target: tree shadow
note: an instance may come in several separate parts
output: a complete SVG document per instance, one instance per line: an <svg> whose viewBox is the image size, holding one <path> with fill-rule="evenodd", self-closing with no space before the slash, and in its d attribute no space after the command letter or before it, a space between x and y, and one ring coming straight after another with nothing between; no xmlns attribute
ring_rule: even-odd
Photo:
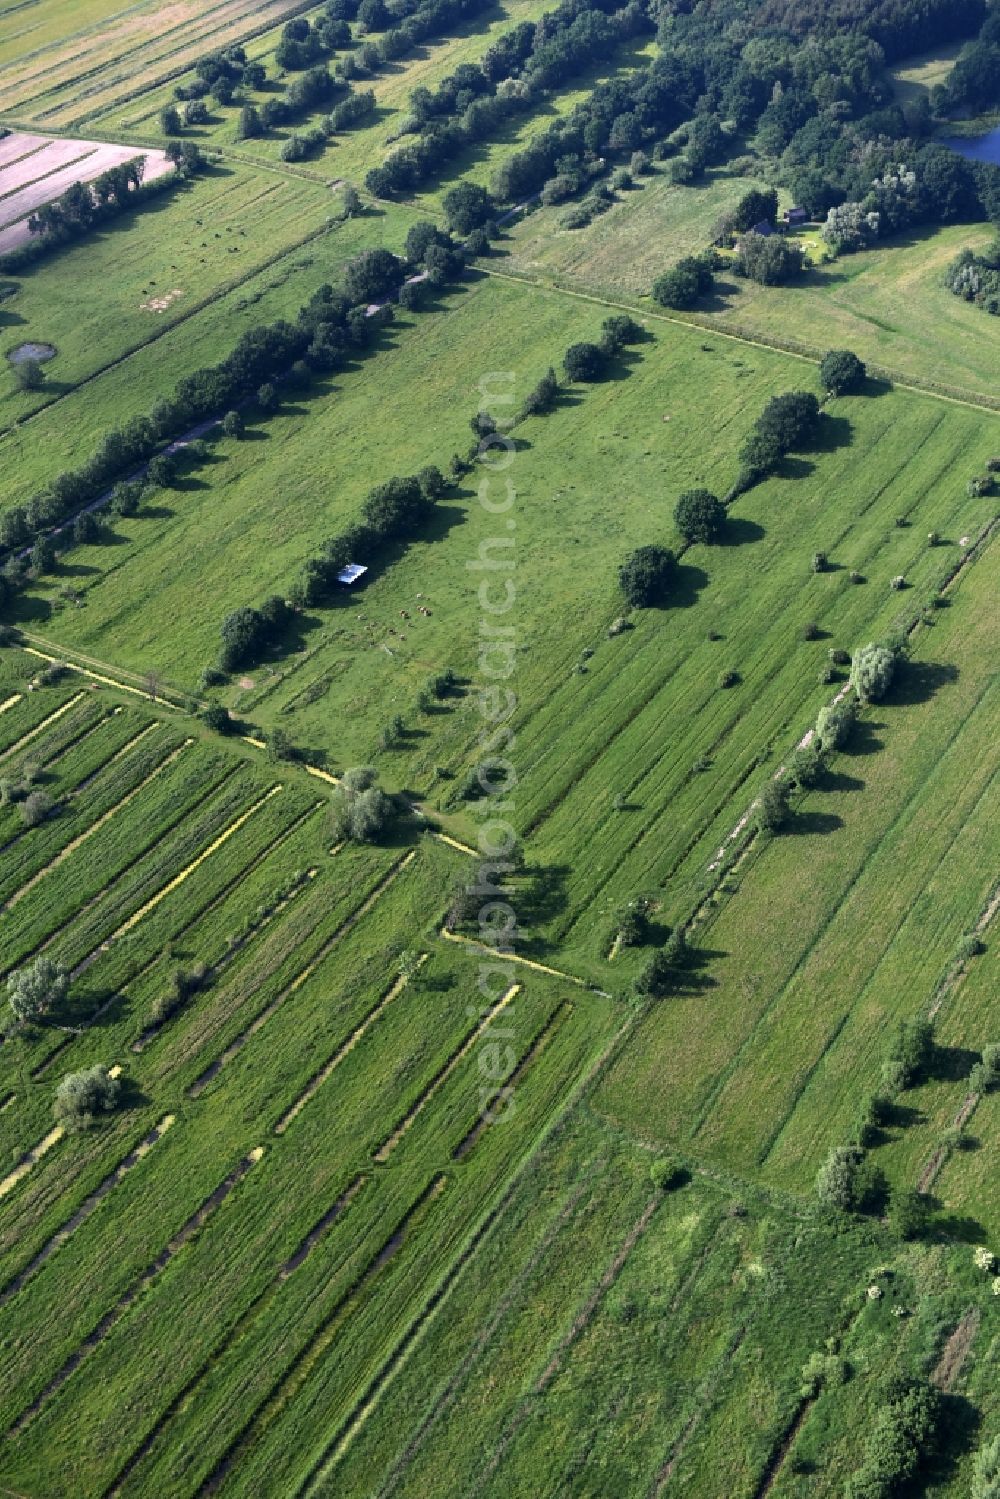
<svg viewBox="0 0 1000 1499"><path fill-rule="evenodd" d="M677 565L671 578L667 606L671 608L688 608L697 604L699 593L709 584L709 575L701 568L685 562Z"/></svg>
<svg viewBox="0 0 1000 1499"><path fill-rule="evenodd" d="M867 719L860 719L855 722L847 743L838 750L838 754L853 758L874 754L884 748L884 741L878 737L877 731L884 728L885 724Z"/></svg>
<svg viewBox="0 0 1000 1499"><path fill-rule="evenodd" d="M762 540L766 534L765 529L756 522L747 518L730 515L727 518L721 534L715 544L722 547L732 547L745 545Z"/></svg>
<svg viewBox="0 0 1000 1499"><path fill-rule="evenodd" d="M905 662L896 677L884 701L894 706L911 706L926 702L933 698L940 689L957 681L959 676L959 668L952 663L938 663L909 660Z"/></svg>
<svg viewBox="0 0 1000 1499"><path fill-rule="evenodd" d="M781 831L783 836L822 835L833 833L844 826L843 819L835 813L812 810L795 812Z"/></svg>
<svg viewBox="0 0 1000 1499"><path fill-rule="evenodd" d="M927 1071L928 1076L934 1080L952 1082L958 1082L966 1080L972 1067L980 1058L979 1051L957 1046L943 1046L936 1044Z"/></svg>
<svg viewBox="0 0 1000 1499"><path fill-rule="evenodd" d="M841 771L832 769L828 763L824 762L816 788L825 793L856 792L863 790L866 784L864 780Z"/></svg>

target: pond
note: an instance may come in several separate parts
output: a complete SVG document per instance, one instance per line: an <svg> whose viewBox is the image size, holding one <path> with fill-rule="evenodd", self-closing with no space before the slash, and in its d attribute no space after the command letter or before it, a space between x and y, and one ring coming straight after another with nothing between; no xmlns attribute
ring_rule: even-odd
<svg viewBox="0 0 1000 1499"><path fill-rule="evenodd" d="M982 135L963 137L939 137L939 143L955 151L970 160L995 164L1000 164L1000 125Z"/></svg>
<svg viewBox="0 0 1000 1499"><path fill-rule="evenodd" d="M49 344L33 342L24 342L8 354L8 358L11 363L17 365L30 361L43 362L54 357L57 350Z"/></svg>

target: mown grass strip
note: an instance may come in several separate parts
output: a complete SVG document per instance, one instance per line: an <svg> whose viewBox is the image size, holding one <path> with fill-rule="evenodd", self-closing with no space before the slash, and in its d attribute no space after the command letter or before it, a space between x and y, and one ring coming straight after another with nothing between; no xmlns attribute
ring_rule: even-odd
<svg viewBox="0 0 1000 1499"><path fill-rule="evenodd" d="M389 1006L402 992L410 979L408 973L399 976L391 986L353 1029L328 1062L312 1078L304 1091L275 1126L275 1134L282 1134L344 1059L348 1056L372 1025L379 1019ZM418 968L426 962L428 954L420 954L417 964Z"/></svg>
<svg viewBox="0 0 1000 1499"><path fill-rule="evenodd" d="M433 1077L430 1082L384 1142L374 1153L375 1161L383 1165L426 1106L451 1075L455 1069L493 1022L512 1002L521 989L520 984L513 984L506 991L490 1008L486 1014L467 1036Z"/></svg>
<svg viewBox="0 0 1000 1499"><path fill-rule="evenodd" d="M27 1282L91 1215L103 1200L146 1155L163 1136L175 1121L174 1114L167 1114L125 1157L86 1199L61 1228L54 1233L25 1267L0 1292L0 1308L13 1298Z"/></svg>
<svg viewBox="0 0 1000 1499"><path fill-rule="evenodd" d="M167 1267L213 1215L239 1183L263 1156L263 1147L256 1147L247 1154L191 1216L134 1284L102 1318L37 1397L30 1402L16 1419L10 1429L10 1435L17 1435L26 1428L43 1407L49 1403L93 1349L97 1347L127 1312L140 1295Z"/></svg>

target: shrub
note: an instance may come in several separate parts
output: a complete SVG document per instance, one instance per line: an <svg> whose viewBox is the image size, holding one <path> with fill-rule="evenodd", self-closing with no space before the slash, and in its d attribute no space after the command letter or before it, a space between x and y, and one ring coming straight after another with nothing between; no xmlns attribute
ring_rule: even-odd
<svg viewBox="0 0 1000 1499"><path fill-rule="evenodd" d="M970 1499L1000 1499L1000 1435L979 1449L974 1460L970 1493Z"/></svg>
<svg viewBox="0 0 1000 1499"><path fill-rule="evenodd" d="M820 380L824 389L835 395L842 395L859 388L866 378L866 366L853 352L846 350L835 350L827 353L821 362L819 369Z"/></svg>
<svg viewBox="0 0 1000 1499"><path fill-rule="evenodd" d="M718 685L721 690L727 690L739 684L740 680L740 673L736 670L731 668L722 672L718 679Z"/></svg>
<svg viewBox="0 0 1000 1499"><path fill-rule="evenodd" d="M622 565L619 571L619 580L622 591L628 602L635 607L648 607L664 602L675 567L674 554L668 549L654 545L647 545L637 549Z"/></svg>
<svg viewBox="0 0 1000 1499"><path fill-rule="evenodd" d="M895 575L890 581L890 587L895 591L901 591L905 589L906 585L906 579L904 575Z"/></svg>
<svg viewBox="0 0 1000 1499"><path fill-rule="evenodd" d="M890 687L896 667L896 653L885 645L870 643L854 653L851 667L850 682L861 703L868 703L882 699Z"/></svg>
<svg viewBox="0 0 1000 1499"><path fill-rule="evenodd" d="M210 704L202 713L201 718L208 728L221 735L228 735L233 731L234 725L227 710L221 704Z"/></svg>
<svg viewBox="0 0 1000 1499"><path fill-rule="evenodd" d="M545 414L552 409L558 397L558 380L554 370L550 367L524 401L521 412L522 417Z"/></svg>
<svg viewBox="0 0 1000 1499"><path fill-rule="evenodd" d="M675 310L684 310L692 308L700 297L708 294L713 289L715 257L711 254L684 258L654 281L651 291L653 299L659 304Z"/></svg>
<svg viewBox="0 0 1000 1499"><path fill-rule="evenodd" d="M675 988L688 958L688 949L683 933L678 931L672 934L666 945L654 955L634 985L638 995L661 999Z"/></svg>
<svg viewBox="0 0 1000 1499"><path fill-rule="evenodd" d="M805 641L812 641L818 638L821 634L820 627L816 621L809 621L803 628L802 634Z"/></svg>
<svg viewBox="0 0 1000 1499"><path fill-rule="evenodd" d="M828 566L828 555L824 552L818 551L813 554L811 562L811 568L813 572L817 574L825 572Z"/></svg>
<svg viewBox="0 0 1000 1499"><path fill-rule="evenodd" d="M678 500L674 513L674 520L685 541L692 543L700 542L707 544L718 540L725 526L726 516L725 508L719 499L705 488L697 488L683 493Z"/></svg>
<svg viewBox="0 0 1000 1499"><path fill-rule="evenodd" d="M55 804L49 796L43 791L34 791L28 795L21 804L19 809L21 818L26 827L31 828L37 827L51 815L55 808Z"/></svg>
<svg viewBox="0 0 1000 1499"><path fill-rule="evenodd" d="M650 1178L654 1186L662 1192L669 1192L683 1185L689 1178L685 1167L677 1156L667 1155L655 1159L650 1168Z"/></svg>
<svg viewBox="0 0 1000 1499"><path fill-rule="evenodd" d="M53 1109L56 1119L70 1129L83 1130L93 1122L95 1115L112 1111L118 1102L121 1084L117 1078L113 1078L103 1065L98 1064L82 1071L66 1075L57 1088Z"/></svg>

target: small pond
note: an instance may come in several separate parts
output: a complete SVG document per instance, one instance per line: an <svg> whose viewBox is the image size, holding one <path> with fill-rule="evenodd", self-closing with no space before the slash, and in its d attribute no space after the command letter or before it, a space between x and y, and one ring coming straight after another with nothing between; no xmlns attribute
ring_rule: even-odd
<svg viewBox="0 0 1000 1499"><path fill-rule="evenodd" d="M8 358L10 362L16 365L30 361L43 362L54 357L57 351L53 346L45 343L24 342L8 354Z"/></svg>
<svg viewBox="0 0 1000 1499"><path fill-rule="evenodd" d="M982 135L962 137L941 137L938 142L971 160L995 164L1000 164L1000 125Z"/></svg>

